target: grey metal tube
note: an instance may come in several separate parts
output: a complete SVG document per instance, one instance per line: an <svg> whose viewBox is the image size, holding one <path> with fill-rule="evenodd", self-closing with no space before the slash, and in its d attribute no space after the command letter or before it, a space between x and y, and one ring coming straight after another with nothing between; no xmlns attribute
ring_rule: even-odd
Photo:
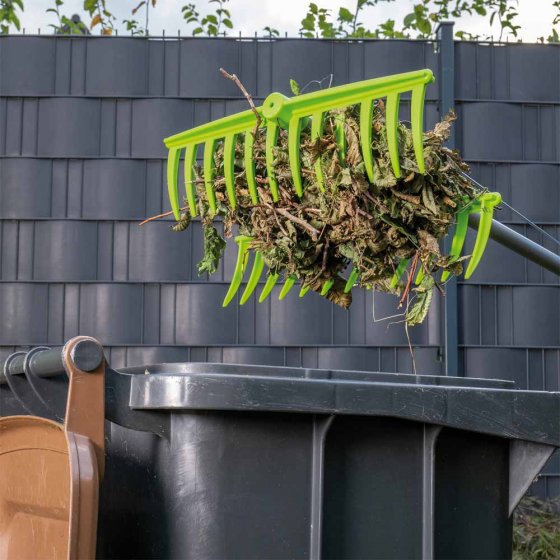
<svg viewBox="0 0 560 560"><path fill-rule="evenodd" d="M34 354L29 361L29 367L36 376L45 378L59 375L65 372L63 364L62 353L62 348L56 348L52 349L45 349ZM7 373L10 375L24 375L24 361L27 354L22 354L15 357L10 363ZM0 384L6 384L4 376L5 362L0 363Z"/></svg>
<svg viewBox="0 0 560 560"><path fill-rule="evenodd" d="M490 238L504 246L532 261L555 274L560 275L560 256L536 243L501 223L493 219ZM469 215L469 226L477 231L480 219L479 214L474 213Z"/></svg>

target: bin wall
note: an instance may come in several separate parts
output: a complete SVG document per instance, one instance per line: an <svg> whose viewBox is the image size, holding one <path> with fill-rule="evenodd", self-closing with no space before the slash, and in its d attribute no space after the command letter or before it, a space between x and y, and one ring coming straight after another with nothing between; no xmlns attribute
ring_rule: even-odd
<svg viewBox="0 0 560 560"><path fill-rule="evenodd" d="M163 137L247 107L237 88L217 73L220 66L238 74L257 101L276 90L289 94L290 77L302 84L332 73L334 85L376 76L428 67L433 69L439 81L438 55L433 42L382 41L356 42L317 40L152 39L0 36L0 357L29 345L57 345L77 334L95 335L106 347L113 367L169 361L207 361L408 372L413 369L403 325L372 321L395 313L394 298L357 291L351 311L339 310L313 293L301 301L294 292L285 301L220 308L236 255L230 242L223 267L211 278L197 276L196 265L203 251L199 225L182 234L170 233L168 220L138 228L140 219L169 210L165 186ZM474 176L558 239L560 235L560 51L558 46L464 44L455 43L455 103L459 117L455 143L473 167ZM491 242L473 281L458 284L460 375L503 378L532 389L560 390L560 279ZM425 325L411 329L418 373L442 373L442 302L437 300ZM560 495L560 456L553 457L535 488L541 495ZM497 217L553 250L557 249L505 208ZM438 119L438 83L429 87L425 124L430 126Z"/></svg>

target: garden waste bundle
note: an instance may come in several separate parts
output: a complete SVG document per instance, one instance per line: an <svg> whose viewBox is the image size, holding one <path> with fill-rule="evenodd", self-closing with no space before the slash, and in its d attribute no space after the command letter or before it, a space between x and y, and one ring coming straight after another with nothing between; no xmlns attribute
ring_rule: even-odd
<svg viewBox="0 0 560 560"><path fill-rule="evenodd" d="M469 212L480 211L490 216L500 197L475 187L466 174L468 167L456 152L445 147L455 115L450 112L430 131L422 133L425 87L434 78L428 69L324 90L290 98L271 93L262 106L168 138L168 188L177 223L174 230L185 230L199 216L204 230L204 257L199 264L199 272L216 272L226 243L214 225L217 218L223 221L225 238L234 235L239 247L237 264L224 306L236 296L252 259L252 269L238 303L244 304L256 288L262 276L265 281L258 301L266 299L280 278L284 283L279 296L282 300L297 281L300 285L300 297L312 289L336 304L348 309L352 301L351 289L355 285L398 295L409 325L419 324L426 317L433 294L450 275L461 275L465 256L460 256ZM401 93L412 91L410 124L398 120ZM178 175L180 156L184 156L185 205L180 209ZM440 241L457 222L451 254L443 254ZM474 252L479 260L490 231L480 233ZM203 166L196 165L197 147L204 145Z"/></svg>

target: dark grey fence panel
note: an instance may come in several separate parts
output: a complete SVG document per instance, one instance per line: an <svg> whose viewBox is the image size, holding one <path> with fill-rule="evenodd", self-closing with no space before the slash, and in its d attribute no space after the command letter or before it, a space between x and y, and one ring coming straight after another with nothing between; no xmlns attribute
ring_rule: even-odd
<svg viewBox="0 0 560 560"><path fill-rule="evenodd" d="M202 238L199 223L183 234L169 232L170 219L137 227L142 218L169 210L165 184L165 136L247 108L237 88L218 73L219 66L238 74L258 102L275 89L289 95L290 77L303 84L333 74L333 85L429 66L439 78L437 43L420 41L371 41L192 39L161 39L81 37L0 37L0 358L18 348L41 344L57 345L79 333L100 337L114 366L185 360L411 372L412 362L403 325L396 319L378 321L396 313L395 298L356 291L354 304L348 313L311 294L301 301L294 292L281 304L275 298L260 306L252 300L242 307L220 308L235 261L235 247L229 242L223 267L212 277L198 276L196 266L202 255ZM558 239L560 235L560 60L557 46L513 45L496 46L465 42L455 44L455 86L457 115L456 144L472 165L472 175ZM560 280L490 241L485 257L472 280L459 282L460 375L510 379L525 388L560 390ZM418 373L443 373L442 299L438 297L425 325L409 330ZM559 248L505 207L496 213L499 219L556 252ZM560 457L552 459L535 488L541 494L560 495ZM429 87L425 123L430 126L439 119L437 83ZM400 117L408 118L406 95ZM473 247L474 237L470 232L466 246Z"/></svg>

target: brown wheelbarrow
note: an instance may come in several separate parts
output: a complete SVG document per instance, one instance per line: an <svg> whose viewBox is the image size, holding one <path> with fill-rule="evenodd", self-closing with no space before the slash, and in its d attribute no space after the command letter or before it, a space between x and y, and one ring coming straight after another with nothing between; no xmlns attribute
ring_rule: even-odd
<svg viewBox="0 0 560 560"><path fill-rule="evenodd" d="M101 346L96 340L86 337L78 337L69 341L61 352L49 354L54 366L65 369L69 380L64 424L37 416L12 416L0 418L0 560L90 559L95 558L99 486L104 470L104 408L105 362Z"/></svg>

